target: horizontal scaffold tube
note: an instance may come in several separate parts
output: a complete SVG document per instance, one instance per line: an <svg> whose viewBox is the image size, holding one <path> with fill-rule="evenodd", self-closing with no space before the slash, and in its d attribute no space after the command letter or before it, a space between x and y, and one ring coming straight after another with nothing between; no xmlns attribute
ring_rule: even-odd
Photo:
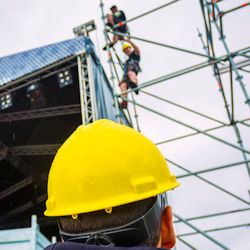
<svg viewBox="0 0 250 250"><path fill-rule="evenodd" d="M211 214L200 216L188 218L186 218L187 221L196 220L197 220L213 217L226 215L234 213L243 212L249 211L250 209L250 208L242 208L244 209L240 209L228 211L222 212ZM178 223L183 221L180 220L175 220L177 221L173 221L173 223Z"/></svg>
<svg viewBox="0 0 250 250"><path fill-rule="evenodd" d="M218 63L222 61L228 60L228 56L221 56L212 61L207 61L197 64L194 65L177 71L163 76L146 82L141 84L136 88L134 88L130 90L128 90L117 95L118 96L120 96L124 94L129 93L135 90L139 90L143 88L148 87L161 82L189 73L206 67L211 65L212 64ZM238 53L242 53L250 51L250 47L247 47L238 51L233 52L232 54Z"/></svg>
<svg viewBox="0 0 250 250"><path fill-rule="evenodd" d="M218 231L232 229L243 227L247 227L246 228L250 226L250 223L245 223L247 224L243 224L230 226L218 228L206 230L204 230L205 233ZM197 232L193 232L189 233L186 233L178 235L179 237L188 236L195 235L199 233ZM229 249L228 247L227 249Z"/></svg>
<svg viewBox="0 0 250 250"><path fill-rule="evenodd" d="M118 27L122 24L123 25L130 22L140 18L144 16L152 13L161 9L170 5L179 1L181 0L175 0L170 2L169 2L163 5L151 10L146 12L142 14L127 20L122 22L122 23L117 24L113 26L113 30L114 29Z"/></svg>
<svg viewBox="0 0 250 250"><path fill-rule="evenodd" d="M223 249L224 249L228 250L229 248L225 246L221 243L213 238L207 234L206 233L206 232L199 229L195 226L190 223L183 218L182 218L178 215L174 213L174 217L175 217L196 231L195 234L200 234L207 238ZM183 235L178 235L179 237L181 236L185 236Z"/></svg>
<svg viewBox="0 0 250 250"><path fill-rule="evenodd" d="M166 118L172 121L182 125L198 132L223 143L234 148L246 153L250 154L250 151L247 150L231 143L220 138L212 135L206 132L192 126L188 124L181 121L175 119L171 117L161 113L143 105L136 102L134 102L128 99L123 97L123 99L131 103L133 103L138 106L143 108L154 113Z"/></svg>
<svg viewBox="0 0 250 250"><path fill-rule="evenodd" d="M130 35L129 37L133 39L149 43L164 47L165 47L176 50L192 54L204 57L213 59L214 58L207 55L197 52L188 50L186 49L180 48L173 46L157 42L141 38L140 38L133 36ZM120 36L124 36L124 34L122 33L110 31L109 32Z"/></svg>
<svg viewBox="0 0 250 250"><path fill-rule="evenodd" d="M239 166L243 164L248 163L250 162L250 160L246 160L248 161L243 161L234 163L221 166L211 168L199 171L194 172L187 174L177 176L177 178L182 178L195 175L209 172L217 170L219 170L231 167Z"/></svg>
<svg viewBox="0 0 250 250"><path fill-rule="evenodd" d="M234 194L227 190L212 182L203 177L202 177L197 174L196 177L205 182L221 191L222 191L227 194L248 205L249 205L249 202ZM192 172L176 163L167 158L165 158L166 161L172 164L182 170L183 170L188 173L192 174Z"/></svg>

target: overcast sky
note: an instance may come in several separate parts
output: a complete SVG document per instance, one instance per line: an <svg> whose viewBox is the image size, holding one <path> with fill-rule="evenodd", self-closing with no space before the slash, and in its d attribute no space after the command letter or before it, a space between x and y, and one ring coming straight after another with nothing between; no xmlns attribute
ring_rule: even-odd
<svg viewBox="0 0 250 250"><path fill-rule="evenodd" d="M72 38L74 37L72 29L81 24L93 19L97 25L97 31L90 34L108 75L109 69L107 62L107 54L102 51L104 44L103 27L98 0L0 0L0 30L1 34L0 47L0 57ZM197 33L197 27L201 30L205 40L204 25L198 0L183 0L129 24L131 35L203 53L202 45ZM221 94L211 68L207 68L155 85L144 90L213 117L228 124L227 116ZM198 135L158 146L166 157L191 171L196 171L244 160L240 152L229 146L216 141L203 135ZM182 185L170 194L175 213L185 218L248 207L247 205L194 177L180 179ZM141 83L207 60L202 57L181 52L141 42L134 41L141 49L141 66L143 70L138 77ZM138 107L139 121L140 127L143 133L156 143L160 141L171 139L194 131ZM231 51L237 50L249 46L250 36L249 27L250 7L246 7L225 16L223 22L227 43ZM246 200L249 200L248 187L249 180L245 165L243 165L201 175ZM158 101L141 93L135 101L202 130L220 125L218 123L200 117L166 103ZM115 4L126 13L128 19L168 2L161 0L104 0L105 12L109 11L109 7ZM249 232L246 228L233 229L209 234L232 249L250 249ZM217 217L191 222L203 230L219 227L242 224L249 222L249 212L243 212L235 214ZM235 106L236 120L249 119L249 107L245 104L245 100L238 82L234 81ZM221 249L202 236L195 235L182 238L198 249ZM237 140L232 127L227 127L209 133L237 145ZM242 125L238 125L245 147L250 149L249 127ZM222 10L227 10L245 3L240 0L226 0L219 4ZM215 51L217 56L224 55L225 51L218 37L218 33L214 32ZM228 73L222 77L227 99L230 100L230 83ZM178 234L194 231L184 225L179 224L176 228ZM248 92L250 94L249 79L249 74L241 72ZM169 163L172 172L177 175L186 173ZM188 249L182 242L178 242L177 249ZM120 44L115 46L123 59ZM130 107L132 116L134 110Z"/></svg>

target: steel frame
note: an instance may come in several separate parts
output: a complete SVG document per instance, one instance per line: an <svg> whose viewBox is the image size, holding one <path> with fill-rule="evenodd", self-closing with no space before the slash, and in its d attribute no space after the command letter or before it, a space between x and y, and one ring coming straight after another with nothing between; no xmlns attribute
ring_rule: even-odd
<svg viewBox="0 0 250 250"><path fill-rule="evenodd" d="M8 161L11 165L19 171L25 176L29 176L33 174L33 170L31 166L24 161L23 159L16 155L14 151L10 148L2 143L1 141L0 143L0 150L1 154L0 161L4 160Z"/></svg>
<svg viewBox="0 0 250 250"><path fill-rule="evenodd" d="M28 202L9 212L4 214L5 215L0 218L0 222L1 224L5 222L8 218L12 217L29 209L30 209L35 206L43 202L47 199L47 194L44 194L40 196L35 198L35 200L31 201Z"/></svg>
<svg viewBox="0 0 250 250"><path fill-rule="evenodd" d="M45 144L43 145L33 145L19 146L11 147L11 150L18 156L36 155L55 155L55 154L61 145L62 144Z"/></svg>
<svg viewBox="0 0 250 250"><path fill-rule="evenodd" d="M203 14L206 31L207 41L203 41L200 31L199 36L203 45L206 54L204 54L146 39L133 36L129 36L133 39L179 51L199 56L208 58L207 61L189 67L146 82L139 85L138 87L116 95L116 99L121 98L134 105L159 115L189 128L196 132L171 139L165 140L155 143L157 145L171 142L199 134L202 134L227 145L233 147L241 152L243 156L243 161L236 162L199 171L194 172L174 162L169 159L165 158L167 162L183 170L187 173L176 177L179 179L194 176L221 191L243 203L249 205L249 201L246 200L199 175L206 173L234 167L242 167L245 163L250 177L249 166L250 159L246 157L250 151L244 148L242 139L238 127L239 124L249 127L249 117L240 121L234 119L234 103L233 86L232 71L236 75L236 79L241 87L247 105L250 106L250 100L241 76L238 70L250 72L244 68L250 65L249 47L234 52L230 52L223 33L222 19L223 15L249 5L249 3L239 6L224 12L220 10L218 4L221 0L200 0L201 8ZM216 79L224 101L229 122L227 123L196 111L147 92L142 89L156 84L165 82L170 79L178 77L203 68L211 65L214 70L214 75ZM181 121L139 103L135 101L132 92L138 89L142 93L175 106L183 109L187 111L218 123L218 126L204 130L201 130ZM185 219L174 213L175 223L183 223L196 232L181 234L177 235L177 239L191 249L198 249L182 238L194 234L200 234L207 238L218 246L223 249L230 249L226 246L212 237L207 233L217 231L249 226L249 223L239 225L235 225L206 230L201 230L188 221L196 220L228 214L232 214L250 210L249 208L239 209ZM237 140L238 145L233 144L226 140L219 138L207 132L227 127L233 127ZM217 58L213 51L213 43L210 37L212 33L212 24L216 27L217 31L220 35L220 39L226 51L226 55ZM228 109L229 105L224 93L220 75L230 71L231 91L231 110ZM171 4L178 2L178 0L169 2L159 7L144 13L114 26L114 28L142 17ZM104 28L105 37L107 37L107 33L111 33L121 35L125 35L118 32L114 32L109 28ZM111 76L113 79L113 70L116 70L115 61L110 59L111 71ZM132 93L132 99L121 97L126 93ZM104 10L102 0L101 1L102 18L104 21ZM246 59L235 62L235 58L240 56ZM221 66L220 62L229 62L228 66ZM112 58L111 51L108 46L108 57ZM205 15L205 8L209 14ZM139 129L138 122L136 118L138 131ZM119 77L116 78L119 82ZM106 42L108 45L108 38ZM112 51L116 54L115 50Z"/></svg>
<svg viewBox="0 0 250 250"><path fill-rule="evenodd" d="M73 105L69 105L59 106L47 108L32 110L19 111L19 112L6 113L0 114L0 123L3 122L8 122L33 119L49 117L59 116L76 114L80 114L81 110L80 108L80 104L71 104Z"/></svg>
<svg viewBox="0 0 250 250"><path fill-rule="evenodd" d="M10 93L17 90L25 87L39 80L44 79L53 75L63 70L65 70L75 66L76 64L74 61L76 57L76 55L74 55L53 64L43 69L39 70L34 73L28 74L28 75L12 81L7 84L4 84L0 86L0 96L6 94L6 93ZM70 65L66 67L61 68L57 70L56 68L61 66L61 65L65 63L69 63ZM37 78L37 75L39 75L39 78Z"/></svg>
<svg viewBox="0 0 250 250"><path fill-rule="evenodd" d="M0 86L0 96L6 93L9 93L25 87L37 81L54 75L63 70L78 66L79 81L80 97L81 103L33 110L28 110L9 113L4 113L0 115L0 123L25 120L61 116L76 114L82 114L82 120L85 125L94 121L98 118L96 102L96 96L95 92L93 68L91 55L86 49L77 54L38 71L4 85ZM47 175L36 176L34 169L23 160L22 156L54 155L60 146L60 144L42 145L27 145L17 146L9 148L0 142L0 161L6 160L24 175L24 179L6 188L0 192L0 200L7 197L32 184L37 185L37 182L43 181L47 181ZM12 211L1 216L0 221L4 223L8 218L25 211L43 202L46 198L46 194L38 197L34 200L21 205ZM79 35L79 29L88 28L84 25L76 28L77 30L76 35ZM68 65L59 69L60 65L67 63ZM85 31L87 35L91 31L89 28ZM93 20L90 24L94 28ZM39 73L39 78L36 77ZM44 186L45 182L41 184Z"/></svg>
<svg viewBox="0 0 250 250"><path fill-rule="evenodd" d="M77 60L78 64L79 82L80 98L81 106L82 122L83 124L87 124L93 122L97 119L97 108L95 90L94 81L94 77L92 69L92 60L91 55L87 52L84 53L79 55L78 54Z"/></svg>

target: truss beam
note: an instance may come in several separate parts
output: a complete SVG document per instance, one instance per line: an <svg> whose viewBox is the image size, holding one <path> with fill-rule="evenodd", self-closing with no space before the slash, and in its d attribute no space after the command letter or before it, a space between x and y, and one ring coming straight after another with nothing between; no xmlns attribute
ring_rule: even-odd
<svg viewBox="0 0 250 250"><path fill-rule="evenodd" d="M77 60L78 64L79 84L80 96L81 104L82 122L83 124L87 124L93 122L97 119L98 119L97 112L96 94L95 93L94 78L92 60L91 55L87 53L83 54L78 55Z"/></svg>
<svg viewBox="0 0 250 250"><path fill-rule="evenodd" d="M55 155L55 154L61 145L62 144L45 144L43 145L33 145L19 146L11 147L11 149L15 154L15 155L19 156L44 155Z"/></svg>
<svg viewBox="0 0 250 250"><path fill-rule="evenodd" d="M24 160L17 156L13 150L2 143L0 141L0 161L2 160L6 160L19 171L26 176L28 176L32 175L33 171L32 167L25 162Z"/></svg>
<svg viewBox="0 0 250 250"><path fill-rule="evenodd" d="M33 119L49 117L62 116L75 114L79 114L81 113L80 104L74 104L70 105L67 105L54 107L41 109L31 110L22 111L18 112L6 113L0 114L0 123L3 122L9 122L16 121Z"/></svg>
<svg viewBox="0 0 250 250"><path fill-rule="evenodd" d="M5 93L10 93L19 89L27 86L39 80L46 78L55 74L61 71L61 70L70 68L75 66L77 64L76 63L72 61L77 57L75 55L69 57L43 69L37 71L28 75L12 81L8 83L4 84L0 86L0 95L1 95ZM61 68L57 70L56 68L61 66L63 64L68 62L72 64L67 67ZM38 76L40 74L39 78L34 78Z"/></svg>
<svg viewBox="0 0 250 250"><path fill-rule="evenodd" d="M2 215L1 214L0 221L1 224L11 217L13 217L26 211L43 202L47 199L47 193L36 198L35 200L31 201L28 202L9 212Z"/></svg>
<svg viewBox="0 0 250 250"><path fill-rule="evenodd" d="M33 182L33 177L29 177L19 182L4 190L0 192L0 200L3 199L12 194L29 185Z"/></svg>
<svg viewBox="0 0 250 250"><path fill-rule="evenodd" d="M47 178L48 178L47 174L42 174L38 176L31 176L24 179L0 192L0 200L5 198L18 191L33 183L37 182L35 181L41 182L39 181L47 182Z"/></svg>

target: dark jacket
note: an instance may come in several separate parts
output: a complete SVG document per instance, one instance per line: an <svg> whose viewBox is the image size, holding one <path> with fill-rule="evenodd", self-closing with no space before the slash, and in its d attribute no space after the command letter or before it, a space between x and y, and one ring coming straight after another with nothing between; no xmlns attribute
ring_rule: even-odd
<svg viewBox="0 0 250 250"><path fill-rule="evenodd" d="M161 250L161 248L145 247L105 247L100 246L83 244L79 243L67 242L63 242L65 243L58 243L52 244L45 248L44 250ZM164 250L166 250L165 248Z"/></svg>

